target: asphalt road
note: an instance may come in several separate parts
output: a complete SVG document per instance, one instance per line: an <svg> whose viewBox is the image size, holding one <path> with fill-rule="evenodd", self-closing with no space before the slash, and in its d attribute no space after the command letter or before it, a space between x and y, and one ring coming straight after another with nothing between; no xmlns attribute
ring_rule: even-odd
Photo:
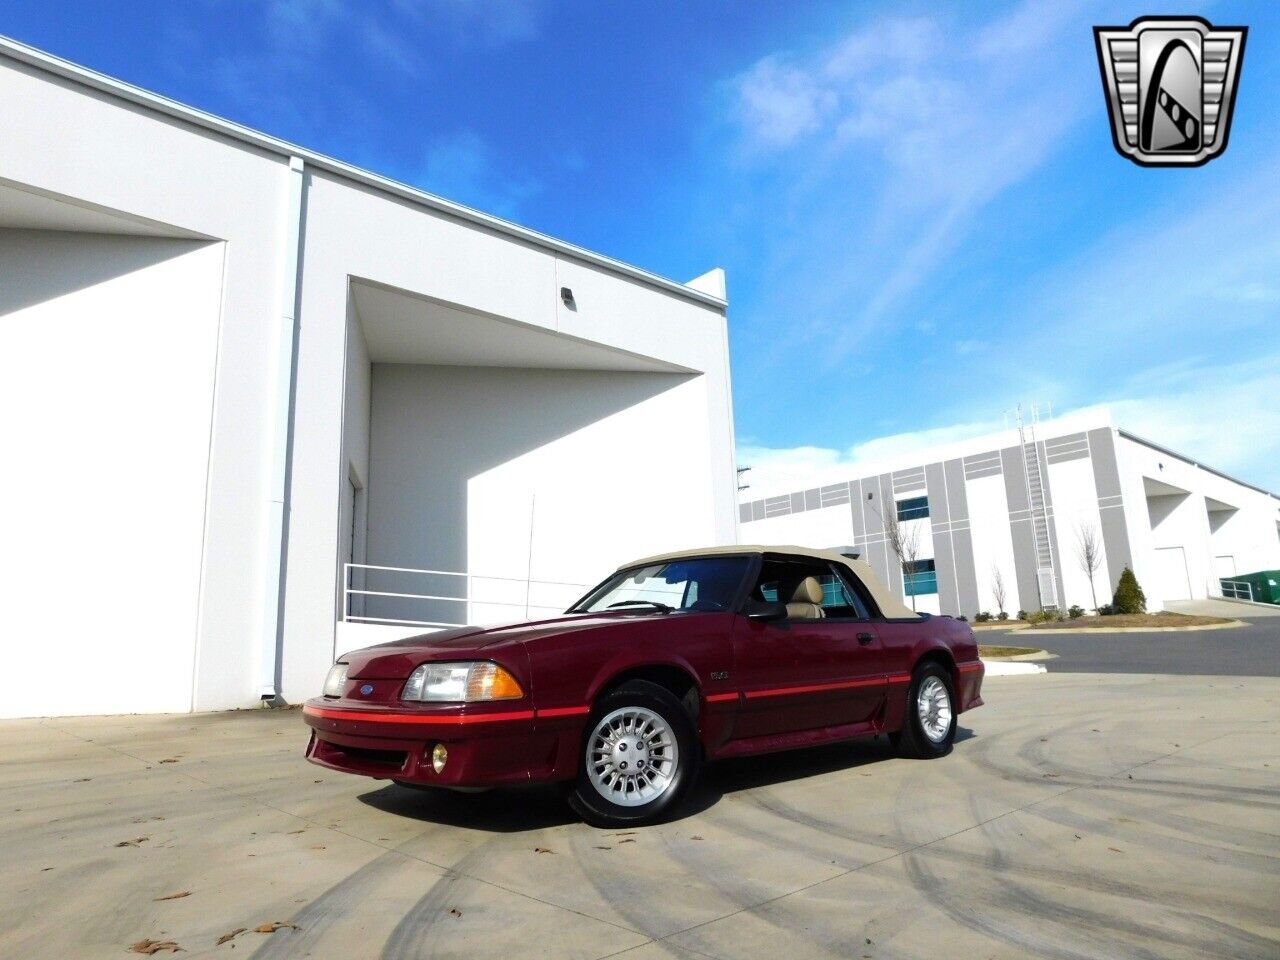
<svg viewBox="0 0 1280 960"><path fill-rule="evenodd" d="M577 822L552 790L430 795L309 766L301 757L305 734L298 712L261 711L193 716L78 718L0 722L0 956L31 960L121 958L142 939L176 943L180 957L420 960L431 958L681 960L987 958L1273 960L1279 955L1280 679L1270 678L1052 674L987 679L986 706L961 716L961 735L951 756L930 762L894 758L881 740L713 764L704 774L682 819L632 832L599 831Z"/></svg>
<svg viewBox="0 0 1280 960"><path fill-rule="evenodd" d="M1058 656L1045 664L1050 672L1145 673L1193 675L1280 676L1280 618L1259 618L1247 622L1247 626L1224 630L1136 633L1058 633L1051 631L983 631L978 635L981 643L1040 647Z"/></svg>

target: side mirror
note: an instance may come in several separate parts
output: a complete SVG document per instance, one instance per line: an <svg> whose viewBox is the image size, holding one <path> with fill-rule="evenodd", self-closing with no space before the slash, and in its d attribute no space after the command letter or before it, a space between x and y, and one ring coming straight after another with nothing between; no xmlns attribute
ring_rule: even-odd
<svg viewBox="0 0 1280 960"><path fill-rule="evenodd" d="M763 621L779 620L787 618L787 609L785 603L778 601L763 601L748 599L745 612L749 619Z"/></svg>

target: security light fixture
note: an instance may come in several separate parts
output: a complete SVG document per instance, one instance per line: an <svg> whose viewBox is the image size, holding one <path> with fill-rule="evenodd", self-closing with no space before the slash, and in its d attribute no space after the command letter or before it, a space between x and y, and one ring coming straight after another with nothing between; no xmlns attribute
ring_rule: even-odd
<svg viewBox="0 0 1280 960"><path fill-rule="evenodd" d="M560 292L561 299L565 306L571 308L576 306L573 291L568 287L561 287Z"/></svg>

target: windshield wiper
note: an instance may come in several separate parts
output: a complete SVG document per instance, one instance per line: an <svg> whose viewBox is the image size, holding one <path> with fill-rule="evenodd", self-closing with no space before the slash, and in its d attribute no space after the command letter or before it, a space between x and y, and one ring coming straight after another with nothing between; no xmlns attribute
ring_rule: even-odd
<svg viewBox="0 0 1280 960"><path fill-rule="evenodd" d="M651 607L663 613L669 613L673 612L674 608L660 602L648 600L625 600L610 604L606 609L612 609L630 606L644 606Z"/></svg>

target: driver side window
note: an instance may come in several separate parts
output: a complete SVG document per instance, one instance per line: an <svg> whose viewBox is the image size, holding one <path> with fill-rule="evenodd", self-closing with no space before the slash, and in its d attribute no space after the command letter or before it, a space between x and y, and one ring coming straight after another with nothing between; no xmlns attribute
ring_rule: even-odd
<svg viewBox="0 0 1280 960"><path fill-rule="evenodd" d="M822 606L828 618L868 620L869 615L866 607L861 598L847 585L842 577L833 570L820 580L823 590Z"/></svg>
<svg viewBox="0 0 1280 960"><path fill-rule="evenodd" d="M868 619L867 608L861 599L828 564L821 561L783 560L766 560L762 566L760 576L753 594L754 599L772 602L782 602L788 605L788 619L797 620L820 619ZM809 593L809 582L815 582L820 592L820 596Z"/></svg>

